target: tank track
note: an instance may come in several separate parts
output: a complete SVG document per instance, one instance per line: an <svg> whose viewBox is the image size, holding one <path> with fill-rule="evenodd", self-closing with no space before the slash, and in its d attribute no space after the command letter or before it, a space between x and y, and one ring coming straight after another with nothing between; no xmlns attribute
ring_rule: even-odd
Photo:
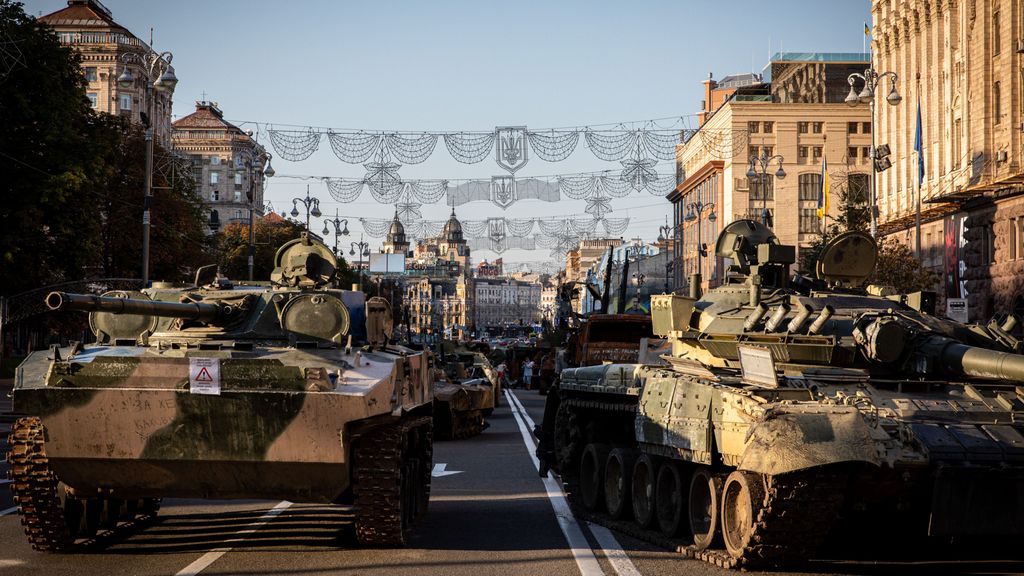
<svg viewBox="0 0 1024 576"><path fill-rule="evenodd" d="M10 449L7 455L7 461L10 465L8 476L11 481L10 487L17 505L22 524L33 549L41 551L56 552L68 551L75 547L82 522L80 518L69 519L66 509L70 495L62 494L62 486L50 467L45 448L45 429L38 417L23 417L16 421L9 436ZM150 498L139 502L137 513L150 519L156 515L160 506L160 499ZM119 518L115 517L112 521L105 522L105 527L115 529L127 526L118 522ZM77 507L84 508L86 501L76 499ZM99 501L100 506L109 506L109 501ZM89 532L95 532L97 526L93 526Z"/></svg>
<svg viewBox="0 0 1024 576"><path fill-rule="evenodd" d="M451 426L436 429L436 435L438 439L447 440L458 440L473 437L480 434L490 426L486 419L482 410L459 411L450 411L448 417L443 420ZM445 407L441 409L449 409Z"/></svg>
<svg viewBox="0 0 1024 576"><path fill-rule="evenodd" d="M9 437L9 450L6 461L10 464L9 474L10 486L26 534L34 550L57 552L70 549L74 544L74 539L67 524L58 493L58 481L50 467L45 451L45 436L41 421L35 417L24 417L16 421Z"/></svg>
<svg viewBox="0 0 1024 576"><path fill-rule="evenodd" d="M425 470L410 478L405 456L409 456L409 433L413 428L432 425L431 417L423 417L377 427L361 437L354 448L354 477L353 492L356 511L356 537L361 545L377 547L397 547L406 545L409 530L417 515L426 510L426 505L417 506L415 496L409 492L419 487L424 499L429 498L429 482L424 483L424 478L429 477L432 467L432 450L421 448L418 460ZM417 485L410 486L411 481Z"/></svg>
<svg viewBox="0 0 1024 576"><path fill-rule="evenodd" d="M768 477L764 505L759 513L750 545L740 557L734 557L723 549L700 550L687 539L668 537L656 529L644 529L630 520L616 520L603 513L587 510L581 504L577 492L575 471L562 471L563 487L575 516L684 555L722 568L745 569L786 566L805 562L823 543L838 515L844 500L850 475L840 469L816 469ZM571 397L562 399L562 405L567 407L622 411L636 411L635 404ZM583 440L579 436L575 410L568 410L559 415L571 433L559 459L566 458L573 449L582 450Z"/></svg>

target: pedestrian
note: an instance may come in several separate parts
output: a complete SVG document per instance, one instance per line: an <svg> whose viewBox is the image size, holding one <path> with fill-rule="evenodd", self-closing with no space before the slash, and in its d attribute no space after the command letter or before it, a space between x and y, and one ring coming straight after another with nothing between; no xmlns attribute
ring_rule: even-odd
<svg viewBox="0 0 1024 576"><path fill-rule="evenodd" d="M497 376L500 387L505 387L505 376L506 366L505 362L500 362L496 368Z"/></svg>
<svg viewBox="0 0 1024 576"><path fill-rule="evenodd" d="M526 389L528 390L532 389L532 380L534 363L531 358L527 358L527 359L523 364L523 369L522 378Z"/></svg>

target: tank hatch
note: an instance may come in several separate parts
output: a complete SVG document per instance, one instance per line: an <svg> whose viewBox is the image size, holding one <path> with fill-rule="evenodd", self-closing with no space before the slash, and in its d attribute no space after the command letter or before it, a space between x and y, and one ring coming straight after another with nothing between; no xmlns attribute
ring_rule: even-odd
<svg viewBox="0 0 1024 576"><path fill-rule="evenodd" d="M868 234L858 231L849 231L838 236L828 243L818 260L816 271L818 278L824 280L831 286L847 286L856 287L862 285L873 272L877 258L877 244Z"/></svg>
<svg viewBox="0 0 1024 576"><path fill-rule="evenodd" d="M281 246L275 255L275 267L271 279L273 283L281 286L304 287L316 287L325 285L333 279L337 269L337 259L327 246L307 233L303 233L300 238L290 241Z"/></svg>
<svg viewBox="0 0 1024 576"><path fill-rule="evenodd" d="M764 224L751 220L737 220L726 226L719 236L715 251L717 257L731 259L737 271L746 274L750 274L750 266L758 264L758 246L765 245L777 244L777 239L773 232Z"/></svg>
<svg viewBox="0 0 1024 576"><path fill-rule="evenodd" d="M350 327L350 318L348 310L341 300L327 293L309 293L299 295L289 300L281 312L281 326L299 342L318 341L330 342L341 344Z"/></svg>

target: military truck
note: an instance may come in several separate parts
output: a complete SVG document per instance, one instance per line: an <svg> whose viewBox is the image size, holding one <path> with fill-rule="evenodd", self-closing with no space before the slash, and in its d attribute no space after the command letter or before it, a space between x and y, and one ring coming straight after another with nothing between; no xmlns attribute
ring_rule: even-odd
<svg viewBox="0 0 1024 576"><path fill-rule="evenodd" d="M568 369L561 374L560 402L548 403L539 455L560 474L567 492L587 513L654 538L668 538L695 556L728 567L772 567L808 559L837 526L858 537L887 533L903 543L916 536L941 543L1024 537L1024 359L1021 342L1009 335L1017 320L1011 316L983 325L964 325L930 315L928 294L899 294L883 286L864 286L876 263L876 244L866 233L847 233L832 240L818 262L816 278L789 275L795 249L779 244L771 231L757 222L742 220L727 225L717 241L716 255L732 263L724 285L692 298L672 294L652 297L653 329L673 344L668 366L616 364Z"/></svg>
<svg viewBox="0 0 1024 576"><path fill-rule="evenodd" d="M32 415L14 424L9 453L11 487L29 540L38 551L72 550L77 540L141 514L154 514L161 498L254 498L355 505L356 539L367 546L397 546L406 543L411 526L427 508L432 464L432 355L392 345L390 305L384 300L332 287L338 264L332 252L314 236L305 235L279 248L270 284L231 284L210 267L199 269L194 285L92 295L51 293L45 301L52 310L86 310L97 343L56 348L31 354L17 370L12 402L16 411ZM363 318L366 326L353 330L351 319ZM353 333L366 333L365 341L353 341Z"/></svg>

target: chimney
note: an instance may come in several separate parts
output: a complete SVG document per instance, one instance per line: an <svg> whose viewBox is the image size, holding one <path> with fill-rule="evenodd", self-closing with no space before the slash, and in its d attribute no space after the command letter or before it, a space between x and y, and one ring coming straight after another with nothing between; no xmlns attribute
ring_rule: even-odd
<svg viewBox="0 0 1024 576"><path fill-rule="evenodd" d="M708 120L713 112L711 108L712 102L712 91L717 87L717 83L713 78L713 72L709 72L708 79L703 81L704 91L704 99L701 103L701 110L698 115L699 123L701 126Z"/></svg>

